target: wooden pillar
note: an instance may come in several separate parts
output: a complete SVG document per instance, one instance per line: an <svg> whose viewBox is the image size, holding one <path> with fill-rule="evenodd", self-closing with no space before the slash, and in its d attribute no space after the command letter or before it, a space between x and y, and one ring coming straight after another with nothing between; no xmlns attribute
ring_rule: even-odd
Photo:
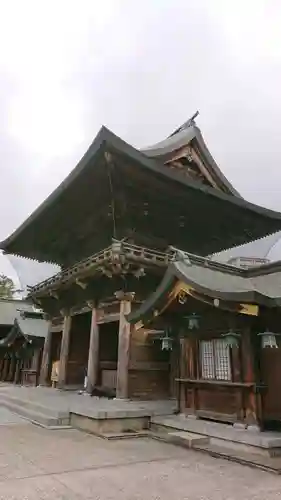
<svg viewBox="0 0 281 500"><path fill-rule="evenodd" d="M94 303L89 304L92 308L91 324L90 331L90 337L88 358L87 375L87 386L86 390L90 395L97 384L99 364L99 326L97 323L97 309Z"/></svg>
<svg viewBox="0 0 281 500"><path fill-rule="evenodd" d="M22 361L21 359L18 359L16 363L16 367L15 371L14 382L15 384L19 384L21 381L21 377Z"/></svg>
<svg viewBox="0 0 281 500"><path fill-rule="evenodd" d="M40 355L40 348L36 347L33 354L32 361L31 369L34 370L38 371L39 367Z"/></svg>
<svg viewBox="0 0 281 500"><path fill-rule="evenodd" d="M175 379L178 379L180 375L179 364L179 356L180 351L179 340L180 339L176 338L173 343L173 348L171 352L170 350L170 358L169 362L170 372L170 380L169 397L173 399L175 398L176 399L178 394L177 390L178 388L178 384Z"/></svg>
<svg viewBox="0 0 281 500"><path fill-rule="evenodd" d="M5 381L7 380L7 377L9 369L10 360L7 358L5 358L4 361L4 363L2 375L2 380Z"/></svg>
<svg viewBox="0 0 281 500"><path fill-rule="evenodd" d="M4 359L2 359L4 358L0 359L0 380L2 380L2 375L4 364Z"/></svg>
<svg viewBox="0 0 281 500"><path fill-rule="evenodd" d="M39 382L39 377L40 363L41 349L38 347L36 347L33 354L31 369L36 371L35 381L35 385L37 386Z"/></svg>
<svg viewBox="0 0 281 500"><path fill-rule="evenodd" d="M72 318L68 312L65 313L63 326L62 337L60 356L59 366L58 381L58 388L62 388L66 385L67 368L69 352L70 337Z"/></svg>
<svg viewBox="0 0 281 500"><path fill-rule="evenodd" d="M49 385L49 376L50 370L51 356L52 334L51 328L52 324L50 320L47 335L45 339L43 351L41 367L40 374L39 384L43 386Z"/></svg>
<svg viewBox="0 0 281 500"><path fill-rule="evenodd" d="M179 343L179 378L180 380L186 378L186 374L187 370L186 362L185 339L181 337L180 336ZM187 401L186 394L186 389L185 384L180 381L177 383L179 384L178 389L178 410L181 414L186 412Z"/></svg>
<svg viewBox="0 0 281 500"><path fill-rule="evenodd" d="M197 371L197 362L199 354L197 351L197 339L192 336L188 339L188 343L187 347L188 351L187 355L188 371L188 378L196 380L198 376ZM198 406L197 402L198 398L198 391L197 387L193 384L193 386L189 387L188 394L188 398L190 402L191 414L196 415L197 408Z"/></svg>
<svg viewBox="0 0 281 500"><path fill-rule="evenodd" d="M10 382L12 382L14 380L14 376L16 361L15 355L13 354L12 353L10 362L9 371L7 376L7 380Z"/></svg>
<svg viewBox="0 0 281 500"><path fill-rule="evenodd" d="M130 293L117 292L115 295L120 301L119 335L118 344L118 352L117 375L116 397L120 399L127 399L129 395L128 392L128 377L130 349L130 342L131 330L132 326L127 322L126 317L131 311L131 301L133 300L134 294Z"/></svg>
<svg viewBox="0 0 281 500"><path fill-rule="evenodd" d="M244 382L249 383L253 383L253 385L257 382L256 379L254 357L254 348L252 340L252 336L250 328L248 328L243 332L242 341L243 370L244 378ZM249 426L255 428L259 428L259 419L257 403L257 399L254 387L250 387L245 395L245 423Z"/></svg>

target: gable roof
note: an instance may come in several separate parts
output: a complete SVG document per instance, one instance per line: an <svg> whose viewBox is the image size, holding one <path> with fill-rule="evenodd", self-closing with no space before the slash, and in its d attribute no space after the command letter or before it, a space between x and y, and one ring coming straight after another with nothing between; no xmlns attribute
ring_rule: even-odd
<svg viewBox="0 0 281 500"><path fill-rule="evenodd" d="M193 117L186 122L167 138L157 143L142 150L143 153L149 157L165 163L172 159L173 155L178 151L187 146L192 145L196 146L204 162L204 166L206 167L210 174L216 181L219 187L224 191L229 194L240 197L242 197L225 176L217 164L210 152L205 142L200 129L195 122L195 118L199 115L198 111Z"/></svg>
<svg viewBox="0 0 281 500"><path fill-rule="evenodd" d="M32 337L43 338L43 340L46 336L48 331L48 322L44 319L42 314L31 314L27 312L23 313L20 313L15 320L17 323L21 333L27 340Z"/></svg>
<svg viewBox="0 0 281 500"><path fill-rule="evenodd" d="M37 313L32 310L18 309L15 311L15 315L11 324L11 328L7 335L0 339L0 347L10 347L17 338L21 337L25 340L29 342L35 339L40 339L44 340L47 334L48 330L48 322L43 319L43 313Z"/></svg>
<svg viewBox="0 0 281 500"><path fill-rule="evenodd" d="M16 320L24 335L30 335L44 337L46 333L46 329L48 328L48 322L43 319L43 312L35 308L33 304L24 300L8 299L0 299L0 326L13 326Z"/></svg>

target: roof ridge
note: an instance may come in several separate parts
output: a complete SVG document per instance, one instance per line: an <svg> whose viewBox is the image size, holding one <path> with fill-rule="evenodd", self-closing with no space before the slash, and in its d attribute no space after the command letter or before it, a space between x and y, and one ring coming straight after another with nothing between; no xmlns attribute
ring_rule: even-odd
<svg viewBox="0 0 281 500"><path fill-rule="evenodd" d="M187 129L188 128L192 126L195 126L196 124L195 120L199 114L199 113L198 109L192 116L192 117L187 120L184 124L177 128L173 133L168 136L168 138L173 136L182 131Z"/></svg>
<svg viewBox="0 0 281 500"><path fill-rule="evenodd" d="M179 259L174 259L174 262L182 262L187 265L186 259L187 261L188 259L189 265L200 265L203 267L217 270L223 272L238 275L236 276L246 277L246 269L236 267L229 264L216 261L213 260L208 257L198 255L194 254L178 249L174 247L169 247L175 251L175 255L179 254Z"/></svg>

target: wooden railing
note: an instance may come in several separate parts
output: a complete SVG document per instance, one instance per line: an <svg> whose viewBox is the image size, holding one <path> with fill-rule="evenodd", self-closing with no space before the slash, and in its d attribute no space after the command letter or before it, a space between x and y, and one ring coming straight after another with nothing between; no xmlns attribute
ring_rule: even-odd
<svg viewBox="0 0 281 500"><path fill-rule="evenodd" d="M93 274L99 268L100 268L107 263L114 263L119 260L123 263L123 261L140 264L141 265L148 265L166 267L171 260L174 254L173 252L162 252L135 245L129 244L125 242L114 241L111 246L79 262L67 269L63 270L51 277L30 288L28 293L32 296L40 295L41 292L54 289L62 285Z"/></svg>
<svg viewBox="0 0 281 500"><path fill-rule="evenodd" d="M84 277L92 275L98 270L104 270L106 265L113 266L117 263L122 266L126 263L131 263L147 267L167 267L170 262L172 262L188 260L191 265L203 266L238 275L243 275L244 271L231 266L213 261L207 258L198 256L187 252L182 252L172 246L165 252L154 250L144 247L127 243L122 241L113 240L112 245L101 251L84 259L83 260L30 288L28 293L32 296L36 296L43 292L54 290L64 284L68 284Z"/></svg>

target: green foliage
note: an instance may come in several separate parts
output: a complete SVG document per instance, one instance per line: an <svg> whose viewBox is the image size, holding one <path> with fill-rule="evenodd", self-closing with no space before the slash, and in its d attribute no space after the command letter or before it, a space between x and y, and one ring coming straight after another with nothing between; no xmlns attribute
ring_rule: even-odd
<svg viewBox="0 0 281 500"><path fill-rule="evenodd" d="M16 290L14 283L12 279L2 274L0 274L0 299L12 299Z"/></svg>

